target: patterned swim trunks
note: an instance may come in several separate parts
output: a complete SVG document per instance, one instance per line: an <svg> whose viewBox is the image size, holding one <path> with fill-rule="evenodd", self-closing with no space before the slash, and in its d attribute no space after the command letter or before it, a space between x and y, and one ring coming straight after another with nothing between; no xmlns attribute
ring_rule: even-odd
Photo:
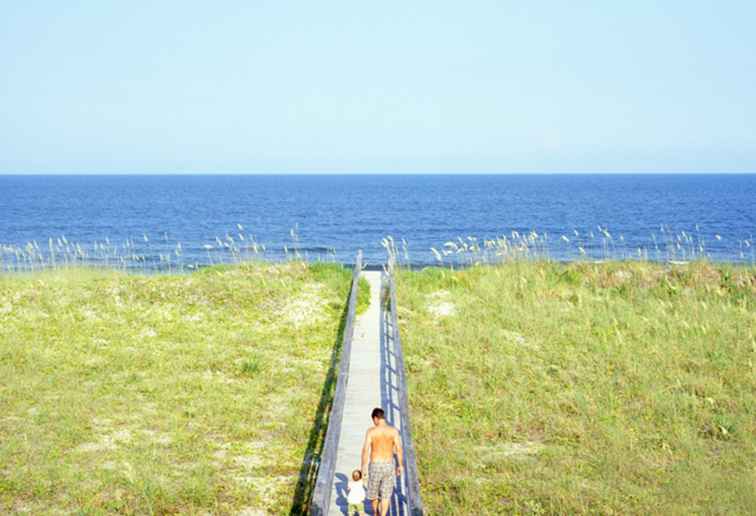
<svg viewBox="0 0 756 516"><path fill-rule="evenodd" d="M374 500L377 498L384 500L390 499L395 485L395 470L393 461L389 462L370 462L368 470L368 476L367 499Z"/></svg>

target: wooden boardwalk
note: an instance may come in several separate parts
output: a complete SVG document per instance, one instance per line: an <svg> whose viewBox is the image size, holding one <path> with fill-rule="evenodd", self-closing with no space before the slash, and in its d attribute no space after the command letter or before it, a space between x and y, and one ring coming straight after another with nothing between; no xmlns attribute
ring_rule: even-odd
<svg viewBox="0 0 756 516"><path fill-rule="evenodd" d="M387 347L391 340L386 338L385 312L381 305L382 275L381 271L366 271L361 274L370 283L370 305L367 311L356 318L344 408L329 515L347 515L346 486L352 471L360 467L360 455L366 431L372 424L370 413L375 407L382 407L386 412L388 422L396 425L398 421L398 401L391 396L397 392L396 375L392 373L392 367L395 372L395 364ZM399 515L407 514L400 484L398 481L390 514ZM370 514L370 505L366 503L365 510Z"/></svg>
<svg viewBox="0 0 756 516"><path fill-rule="evenodd" d="M396 314L387 309L385 292L393 284L382 271L363 271L359 274L370 284L370 304L367 310L354 318L353 333L345 338L339 375L341 386L337 386L327 436L311 506L311 515L347 515L347 498L346 487L352 471L360 467L360 457L366 431L372 424L370 414L376 406L384 409L387 421L401 431L405 446L404 474L397 481L389 514L396 516L423 515L418 487L414 451L408 426L403 429L402 422L408 425L406 385L401 354L401 341L395 328ZM364 509L367 514L373 514L370 505L366 500ZM391 306L395 306L395 296L392 289ZM408 489L408 476L414 480L409 482L414 488ZM408 500L406 493L412 493L412 500Z"/></svg>

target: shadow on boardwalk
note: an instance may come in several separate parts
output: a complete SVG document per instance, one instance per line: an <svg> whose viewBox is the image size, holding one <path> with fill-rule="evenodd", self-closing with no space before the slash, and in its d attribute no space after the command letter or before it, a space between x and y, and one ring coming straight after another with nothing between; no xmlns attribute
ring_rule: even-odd
<svg viewBox="0 0 756 516"><path fill-rule="evenodd" d="M401 413L399 403L399 374L397 368L396 353L394 336L397 329L393 327L388 294L387 278L383 275L381 291L380 336L380 371L381 405L385 412L387 422L401 430ZM404 475L397 479L391 502L389 514L393 516L404 516L406 512L406 501L405 496L406 488Z"/></svg>
<svg viewBox="0 0 756 516"><path fill-rule="evenodd" d="M326 379L323 386L319 403L314 418L314 422L308 439L308 443L299 473L299 477L292 503L290 513L292 515L304 515L308 513L309 506L317 475L320 457L328 424L328 417L330 413L337 377L337 366L343 340L349 307L347 302L342 313Z"/></svg>

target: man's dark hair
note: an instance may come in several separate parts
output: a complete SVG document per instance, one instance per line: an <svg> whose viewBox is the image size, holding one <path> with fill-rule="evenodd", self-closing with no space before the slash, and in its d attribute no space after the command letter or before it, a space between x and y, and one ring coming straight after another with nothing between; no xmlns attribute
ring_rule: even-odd
<svg viewBox="0 0 756 516"><path fill-rule="evenodd" d="M384 419L385 417L385 413L383 409L380 408L376 408L372 410L371 418Z"/></svg>

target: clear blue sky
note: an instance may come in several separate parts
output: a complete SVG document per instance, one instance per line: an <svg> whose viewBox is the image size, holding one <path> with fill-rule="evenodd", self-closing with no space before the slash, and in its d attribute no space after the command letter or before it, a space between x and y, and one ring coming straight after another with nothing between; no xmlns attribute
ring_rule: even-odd
<svg viewBox="0 0 756 516"><path fill-rule="evenodd" d="M756 1L674 0L516 2L503 0L463 2L430 1L380 2L190 1L124 2L39 0L4 2L0 19L0 173L344 172L756 171Z"/></svg>

